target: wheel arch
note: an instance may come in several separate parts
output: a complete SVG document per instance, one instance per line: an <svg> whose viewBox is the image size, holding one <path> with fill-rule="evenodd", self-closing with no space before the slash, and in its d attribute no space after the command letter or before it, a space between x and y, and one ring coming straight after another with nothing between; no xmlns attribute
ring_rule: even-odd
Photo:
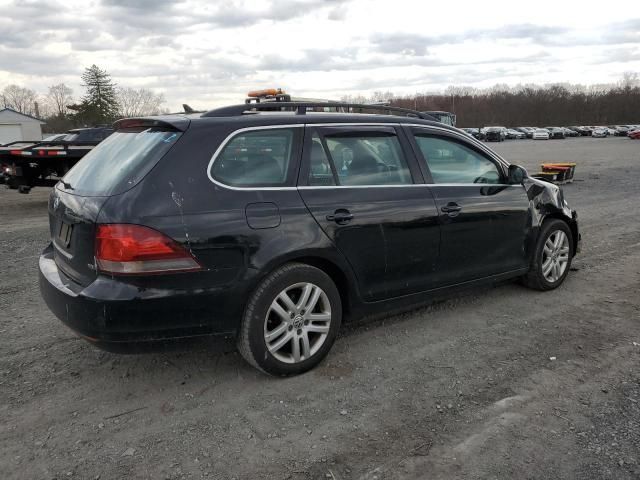
<svg viewBox="0 0 640 480"><path fill-rule="evenodd" d="M348 317L353 313L359 301L359 297L357 284L352 272L347 264L327 257L316 252L299 252L299 255L287 255L271 262L263 269L263 273L255 284L259 285L262 280L272 272L286 264L295 263L305 264L319 269L329 276L336 286L338 290L342 304L343 314L343 318Z"/></svg>
<svg viewBox="0 0 640 480"><path fill-rule="evenodd" d="M571 231L572 235L572 252L574 257L576 255L579 241L579 234L578 230L577 223L574 219L568 216L564 213L560 211L553 211L546 214L543 218L541 223L541 227L547 221L553 219L557 219L565 222L569 227Z"/></svg>

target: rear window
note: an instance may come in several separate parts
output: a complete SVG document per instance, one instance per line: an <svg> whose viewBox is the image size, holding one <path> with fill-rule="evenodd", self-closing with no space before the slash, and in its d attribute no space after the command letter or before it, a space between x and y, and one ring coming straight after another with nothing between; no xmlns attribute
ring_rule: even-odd
<svg viewBox="0 0 640 480"><path fill-rule="evenodd" d="M94 148L77 163L63 178L66 189L71 189L72 193L91 196L98 196L118 194L130 189L144 177L177 141L182 134L178 132L150 128L143 130L121 130L114 133Z"/></svg>

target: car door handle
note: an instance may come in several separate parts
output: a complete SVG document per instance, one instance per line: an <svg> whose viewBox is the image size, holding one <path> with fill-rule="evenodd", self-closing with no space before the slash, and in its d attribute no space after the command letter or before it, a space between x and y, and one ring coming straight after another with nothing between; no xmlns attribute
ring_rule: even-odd
<svg viewBox="0 0 640 480"><path fill-rule="evenodd" d="M338 209L332 214L326 216L327 221L333 221L340 225L345 224L350 222L354 217L348 210L344 209Z"/></svg>
<svg viewBox="0 0 640 480"><path fill-rule="evenodd" d="M446 205L441 207L441 211L448 214L448 215L453 216L457 215L462 209L462 207L456 203L455 202L451 202Z"/></svg>

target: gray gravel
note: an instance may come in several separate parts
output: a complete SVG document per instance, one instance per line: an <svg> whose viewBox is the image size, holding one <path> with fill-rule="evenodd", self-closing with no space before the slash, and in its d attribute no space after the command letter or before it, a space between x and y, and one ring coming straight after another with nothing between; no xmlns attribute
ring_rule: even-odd
<svg viewBox="0 0 640 480"><path fill-rule="evenodd" d="M508 159L533 171L541 161L577 161L576 183L564 187L569 203L579 210L584 248L564 286L550 293L534 292L512 283L479 290L403 315L345 327L331 354L318 369L297 378L280 379L264 376L246 365L236 352L220 353L203 347L189 352L120 356L99 351L77 338L49 313L39 296L37 284L37 255L47 242L46 191L36 189L28 196L0 188L0 381L0 479L126 478L431 479L640 478L640 173L640 143L621 138L578 138L561 141L512 141L491 145Z"/></svg>

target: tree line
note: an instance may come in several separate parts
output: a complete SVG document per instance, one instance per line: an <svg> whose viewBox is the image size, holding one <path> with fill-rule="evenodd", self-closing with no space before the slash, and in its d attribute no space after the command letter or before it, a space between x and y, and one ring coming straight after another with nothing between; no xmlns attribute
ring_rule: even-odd
<svg viewBox="0 0 640 480"><path fill-rule="evenodd" d="M448 87L443 93L403 95L396 95L391 92L376 92L370 96L346 96L342 100L359 103L388 102L392 105L421 111L434 110L448 111L456 114L458 127L480 127L492 125L509 126L536 126L601 125L636 124L640 123L640 80L637 73L627 72L617 84L592 86L561 84L543 86L535 85L521 85L513 87L499 85L483 90L470 87Z"/></svg>
<svg viewBox="0 0 640 480"><path fill-rule="evenodd" d="M94 65L85 69L81 79L85 93L81 98L75 99L73 89L62 83L51 85L46 94L38 94L33 90L13 84L5 87L0 93L0 106L42 119L47 122L43 127L44 132L63 132L71 128L104 124L108 124L119 118L160 114L165 112L162 106L165 102L164 96L143 88L138 89L117 86L106 71Z"/></svg>

